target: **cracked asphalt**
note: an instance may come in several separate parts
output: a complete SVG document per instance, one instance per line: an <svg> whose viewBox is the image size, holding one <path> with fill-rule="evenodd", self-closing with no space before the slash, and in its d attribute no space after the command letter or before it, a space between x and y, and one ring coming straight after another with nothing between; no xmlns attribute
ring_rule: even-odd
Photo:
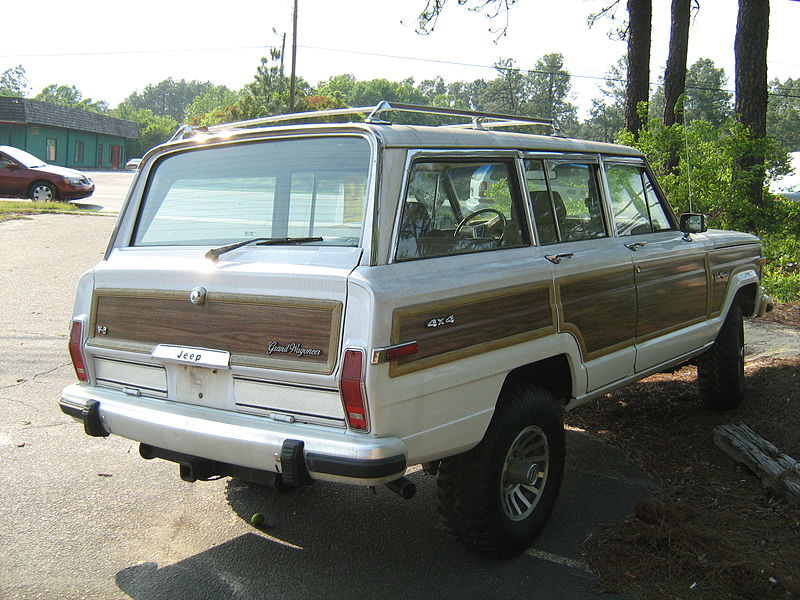
<svg viewBox="0 0 800 600"><path fill-rule="evenodd" d="M0 223L0 484L0 599L9 600L101 598L146 600L186 598L230 599L295 598L492 598L581 599L614 597L593 592L593 579L582 564L580 543L596 523L622 519L629 514L634 500L650 492L655 485L617 451L589 439L579 431L568 431L568 469L554 516L530 553L506 562L482 560L463 549L441 529L436 511L435 480L416 472L409 476L420 487L416 498L405 502L384 488L374 490L321 483L286 495L266 494L227 480L191 484L180 481L175 464L140 459L135 443L116 436L101 440L84 435L82 427L57 409L61 389L75 378L66 350L74 289L80 273L101 259L115 218L106 216L41 215L32 219ZM266 526L255 529L248 521L255 511L265 514Z"/></svg>

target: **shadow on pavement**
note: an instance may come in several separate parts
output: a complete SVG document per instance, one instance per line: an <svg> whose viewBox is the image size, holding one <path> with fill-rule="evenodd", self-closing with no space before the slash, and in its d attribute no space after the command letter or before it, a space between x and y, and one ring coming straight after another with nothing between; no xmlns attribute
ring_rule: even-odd
<svg viewBox="0 0 800 600"><path fill-rule="evenodd" d="M360 597L393 598L477 598L484 599L516 597L551 599L614 598L606 593L601 596L592 591L593 577L587 572L524 555L508 561L486 560L464 549L440 527L436 506L435 479L416 472L408 476L419 486L416 498L405 502L383 487L374 490L318 482L315 486L280 493L229 480L225 493L233 512L247 522L256 511L266 516L264 526L168 566L147 562L119 571L115 580L120 589L136 600L164 600L184 597L218 599L241 598L347 598ZM613 450L581 433L569 432L567 445L572 457L554 515L534 548L575 560L580 558L580 543L594 524L626 517L634 499L646 495L653 485Z"/></svg>

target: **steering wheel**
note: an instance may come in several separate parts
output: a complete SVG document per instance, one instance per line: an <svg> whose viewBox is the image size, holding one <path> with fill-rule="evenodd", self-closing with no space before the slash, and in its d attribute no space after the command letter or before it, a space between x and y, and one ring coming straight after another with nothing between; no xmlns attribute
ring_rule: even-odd
<svg viewBox="0 0 800 600"><path fill-rule="evenodd" d="M475 217L485 213L492 213L498 216L502 225L501 229L499 234L495 235L488 234L494 241L498 242L502 241L504 236L507 220L503 213L498 210L491 208L484 208L470 213L459 223L454 232L454 237L457 237L464 227Z"/></svg>

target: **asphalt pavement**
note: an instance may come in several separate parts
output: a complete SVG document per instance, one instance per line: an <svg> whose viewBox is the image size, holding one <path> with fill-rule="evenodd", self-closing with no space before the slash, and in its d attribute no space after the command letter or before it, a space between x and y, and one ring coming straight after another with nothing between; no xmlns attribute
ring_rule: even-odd
<svg viewBox="0 0 800 600"><path fill-rule="evenodd" d="M549 525L528 553L510 561L487 561L465 550L441 528L436 510L435 480L417 471L409 476L420 488L416 497L406 502L384 488L374 490L323 483L287 494L266 494L226 479L191 484L180 481L175 464L139 458L136 444L116 436L101 440L84 435L82 426L59 411L60 390L75 379L66 348L75 285L81 272L101 259L115 221L113 216L41 215L29 220L0 223L0 404L4 407L0 425L0 599L131 599L135 600L297 598L491 598L582 599L616 597L595 591L595 580L581 559L581 542L596 524L623 519L631 512L633 501L653 491L655 485L619 452L577 431L568 431L568 462L561 494ZM117 182L117 191L101 190L98 177L97 206L121 205L125 187ZM254 512L264 513L266 524L257 529L248 522Z"/></svg>

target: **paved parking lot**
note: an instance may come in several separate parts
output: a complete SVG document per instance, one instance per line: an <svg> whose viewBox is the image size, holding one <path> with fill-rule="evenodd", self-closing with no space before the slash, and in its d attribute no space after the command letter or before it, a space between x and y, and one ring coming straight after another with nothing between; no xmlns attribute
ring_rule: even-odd
<svg viewBox="0 0 800 600"><path fill-rule="evenodd" d="M0 599L132 598L139 600L187 598L231 599L280 598L505 598L568 599L610 598L592 591L593 579L582 562L580 544L593 525L626 517L635 498L645 496L654 485L618 453L577 431L569 431L567 473L557 507L546 530L528 554L507 562L486 561L464 550L439 527L434 479L417 472L409 476L420 488L414 500L404 501L384 488L372 490L321 483L286 495L263 494L227 480L191 484L180 481L175 464L139 459L136 445L122 438L87 438L80 425L58 411L60 389L75 379L65 347L75 285L80 273L101 258L115 220L112 216L41 215L31 220L0 223L0 374L0 465ZM266 526L258 530L248 523L255 511L266 515Z"/></svg>

